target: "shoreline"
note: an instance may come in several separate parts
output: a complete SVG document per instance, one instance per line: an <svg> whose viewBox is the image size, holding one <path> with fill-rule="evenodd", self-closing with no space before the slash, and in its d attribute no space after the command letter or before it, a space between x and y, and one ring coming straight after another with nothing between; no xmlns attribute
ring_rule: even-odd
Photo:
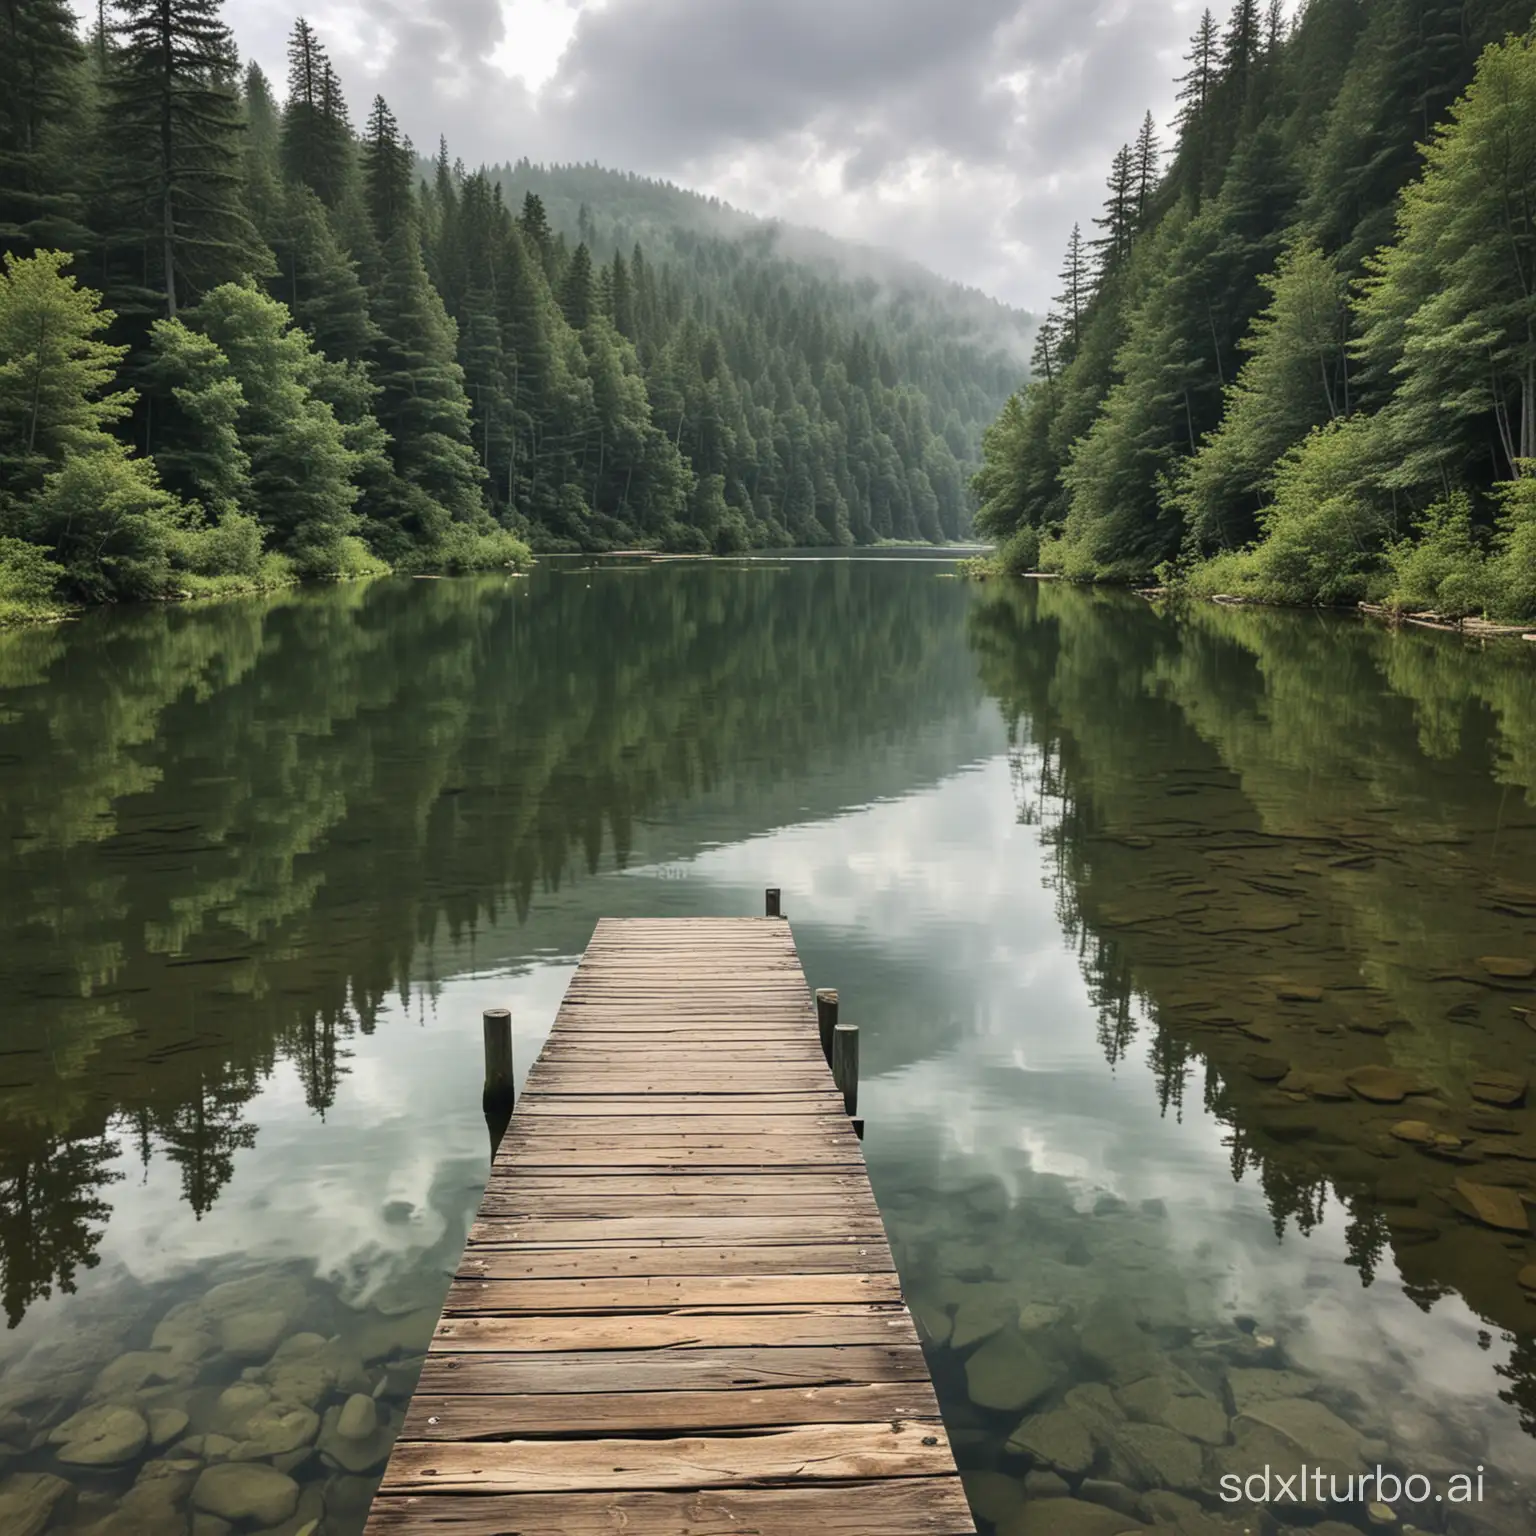
<svg viewBox="0 0 1536 1536"><path fill-rule="evenodd" d="M1260 607L1292 612L1329 612L1382 622L1392 628L1405 624L1480 639L1521 639L1536 643L1536 623L1509 623L1471 616L1455 620L1431 611L1403 612L1363 601L1348 605L1306 605L1278 602L1235 594L1192 594L1165 586L1141 586L1128 582L1075 583L1084 586L1111 586L1130 591L1149 601L1207 602L1230 607ZM1058 572L1034 571L1009 574L990 570L963 572L971 580L1059 581L1068 579Z"/></svg>

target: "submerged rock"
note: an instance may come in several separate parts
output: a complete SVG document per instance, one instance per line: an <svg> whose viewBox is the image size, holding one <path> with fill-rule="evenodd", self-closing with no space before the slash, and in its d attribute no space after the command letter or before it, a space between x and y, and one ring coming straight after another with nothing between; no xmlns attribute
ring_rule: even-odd
<svg viewBox="0 0 1536 1536"><path fill-rule="evenodd" d="M356 1393L342 1406L327 1410L318 1442L319 1449L331 1464L353 1474L367 1473L381 1466L387 1458L394 1437L388 1421L380 1419L375 1402L369 1397Z"/></svg>
<svg viewBox="0 0 1536 1536"><path fill-rule="evenodd" d="M1477 964L1489 975L1499 979L1522 980L1536 976L1536 962L1522 957L1496 956L1490 955L1478 957Z"/></svg>
<svg viewBox="0 0 1536 1536"><path fill-rule="evenodd" d="M154 1385L188 1385L195 1375L195 1366L164 1349L127 1352L111 1362L98 1374L87 1396L87 1401L120 1401Z"/></svg>
<svg viewBox="0 0 1536 1536"><path fill-rule="evenodd" d="M1070 1408L1060 1408L1027 1418L1013 1432L1007 1443L1008 1450L1027 1454L1035 1460L1069 1476L1080 1475L1088 1470L1094 1458L1094 1443L1088 1427Z"/></svg>
<svg viewBox="0 0 1536 1536"><path fill-rule="evenodd" d="M1459 1177L1455 1182L1455 1188L1478 1221L1497 1229L1524 1232L1529 1231L1529 1223L1523 1201L1519 1192L1510 1188L1476 1183Z"/></svg>
<svg viewBox="0 0 1536 1536"><path fill-rule="evenodd" d="M1227 1373L1227 1384L1236 1410L1240 1415L1253 1405L1281 1399L1294 1399L1308 1396L1322 1384L1317 1379L1294 1371L1281 1369L1233 1368Z"/></svg>
<svg viewBox="0 0 1536 1536"><path fill-rule="evenodd" d="M1101 1505L1070 1498L1055 1498L1028 1502L1017 1514L998 1525L998 1536L1124 1536L1149 1529L1142 1522Z"/></svg>
<svg viewBox="0 0 1536 1536"><path fill-rule="evenodd" d="M152 1448L158 1449L171 1443L186 1432L189 1422L188 1415L180 1409L168 1408L152 1409L148 1414L149 1432L149 1442Z"/></svg>
<svg viewBox="0 0 1536 1536"><path fill-rule="evenodd" d="M1127 1384L1153 1373L1157 1369L1158 1360L1151 1341L1135 1320L1112 1302L1104 1302L1093 1309L1080 1326L1079 1343L1083 1354L1099 1373L1114 1384Z"/></svg>
<svg viewBox="0 0 1536 1536"><path fill-rule="evenodd" d="M1499 1107L1513 1107L1523 1103L1527 1092L1528 1080L1524 1075L1495 1071L1483 1071L1470 1084L1471 1097L1480 1102Z"/></svg>
<svg viewBox="0 0 1536 1536"><path fill-rule="evenodd" d="M1149 1377L1121 1389L1116 1395L1129 1417L1149 1423L1160 1424L1185 1437L1211 1445L1223 1444L1228 1434L1228 1418L1223 1407L1188 1378L1181 1374Z"/></svg>
<svg viewBox="0 0 1536 1536"><path fill-rule="evenodd" d="M259 1526L273 1526L285 1521L294 1513L299 1501L299 1485L291 1478L273 1468L256 1463L228 1463L207 1468L198 1479L192 1493L192 1502L196 1509L236 1523L249 1521Z"/></svg>
<svg viewBox="0 0 1536 1536"><path fill-rule="evenodd" d="M1392 1067L1381 1065L1367 1065L1346 1073L1346 1083L1356 1095L1370 1102L1385 1103L1398 1103L1411 1094L1422 1091L1422 1086L1417 1078L1411 1074Z"/></svg>
<svg viewBox="0 0 1536 1536"><path fill-rule="evenodd" d="M56 1513L67 1513L75 1495L74 1487L65 1479L47 1473L20 1473L0 1480L0 1530L7 1536L40 1536Z"/></svg>
<svg viewBox="0 0 1536 1536"><path fill-rule="evenodd" d="M1058 1368L1030 1343L1010 1329L993 1336L966 1361L966 1374L969 1399L978 1406L1005 1411L1021 1411L1040 1399L1054 1386L1059 1376Z"/></svg>
<svg viewBox="0 0 1536 1536"><path fill-rule="evenodd" d="M1198 1489L1203 1481L1203 1454L1199 1445L1173 1430L1160 1425L1129 1422L1121 1427L1115 1439L1114 1451L1145 1485L1186 1492Z"/></svg>
<svg viewBox="0 0 1536 1536"><path fill-rule="evenodd" d="M1343 1463L1353 1471L1363 1471L1365 1463L1361 1449L1362 1435L1319 1401L1308 1398L1280 1398L1251 1404L1243 1412L1240 1423L1259 1425L1282 1438L1310 1463Z"/></svg>
<svg viewBox="0 0 1536 1536"><path fill-rule="evenodd" d="M149 1425L137 1410L123 1405L102 1404L79 1411L49 1434L49 1443L57 1446L57 1459L63 1463L89 1467L117 1466L132 1460L142 1452L149 1438Z"/></svg>
<svg viewBox="0 0 1536 1536"><path fill-rule="evenodd" d="M1018 1480L1001 1473L992 1471L966 1471L960 1475L971 1510L977 1517L999 1524L1018 1511L1024 1503L1024 1492Z"/></svg>

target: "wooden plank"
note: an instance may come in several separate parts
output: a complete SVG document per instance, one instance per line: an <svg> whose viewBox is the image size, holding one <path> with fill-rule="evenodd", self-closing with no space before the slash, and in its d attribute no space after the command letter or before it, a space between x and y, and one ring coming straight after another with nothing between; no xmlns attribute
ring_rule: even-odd
<svg viewBox="0 0 1536 1536"><path fill-rule="evenodd" d="M662 1213L595 1220L583 1216L569 1219L516 1216L496 1218L484 1213L477 1226L487 1232L494 1231L496 1242L560 1246L579 1243L691 1242L706 1246L764 1244L777 1247L791 1240L833 1239L850 1235L883 1241L884 1231L878 1214L782 1215L720 1217L681 1215Z"/></svg>
<svg viewBox="0 0 1536 1536"><path fill-rule="evenodd" d="M834 1191L874 1202L868 1183L858 1170L825 1169L806 1172L747 1170L715 1175L662 1171L626 1175L575 1174L549 1169L510 1170L493 1169L486 1189L502 1197L579 1194L600 1197L618 1195L637 1199L658 1196L698 1196L723 1195L738 1199L774 1195L807 1196Z"/></svg>
<svg viewBox="0 0 1536 1536"><path fill-rule="evenodd" d="M428 1353L416 1391L437 1395L599 1392L662 1390L736 1389L776 1386L821 1386L926 1381L928 1372L920 1346L905 1344L807 1347L725 1347L712 1349L605 1351L496 1356Z"/></svg>
<svg viewBox="0 0 1536 1536"><path fill-rule="evenodd" d="M872 1424L822 1424L733 1434L672 1439L530 1440L465 1444L400 1441L396 1446L384 1479L382 1492L461 1492L472 1495L503 1493L713 1487L774 1480L821 1481L856 1478L938 1476L955 1467L942 1427L930 1421L897 1421Z"/></svg>
<svg viewBox="0 0 1536 1536"><path fill-rule="evenodd" d="M631 1492L462 1497L385 1495L376 1501L364 1536L402 1536L406 1533L431 1532L451 1536L667 1536L833 1536L973 1536L974 1528L959 1476L850 1481L836 1488L795 1486L667 1492Z"/></svg>
<svg viewBox="0 0 1536 1536"><path fill-rule="evenodd" d="M433 1352L506 1354L670 1348L681 1349L758 1345L784 1347L895 1342L917 1343L917 1335L904 1306L850 1305L845 1306L740 1308L659 1312L628 1315L599 1314L535 1317L443 1317L428 1348Z"/></svg>
<svg viewBox="0 0 1536 1536"><path fill-rule="evenodd" d="M736 1429L832 1422L866 1422L939 1418L937 1402L927 1381L826 1387L707 1391L625 1392L610 1394L552 1394L513 1396L432 1396L418 1393L411 1405L400 1437L407 1440L462 1441L524 1438L537 1435L582 1436L620 1436L658 1432L680 1434L711 1429Z"/></svg>
<svg viewBox="0 0 1536 1536"><path fill-rule="evenodd" d="M887 1244L839 1242L754 1247L747 1253L743 1249L685 1245L627 1245L620 1247L595 1246L537 1249L514 1245L499 1250L492 1241L477 1240L461 1260L459 1274L471 1278L526 1279L652 1277L733 1277L748 1273L760 1275L894 1272Z"/></svg>
<svg viewBox="0 0 1536 1536"><path fill-rule="evenodd" d="M649 1195L543 1194L528 1187L538 1181L532 1179L511 1185L506 1192L488 1190L480 1205L481 1218L529 1216L552 1218L627 1218L657 1215L723 1218L749 1216L846 1213L850 1216L879 1220L873 1201L857 1192L834 1190L779 1194Z"/></svg>
<svg viewBox="0 0 1536 1536"><path fill-rule="evenodd" d="M616 1277L541 1281L461 1278L451 1282L443 1316L482 1314L519 1314L548 1315L563 1312L593 1313L611 1311L639 1313L659 1309L736 1305L759 1306L795 1306L902 1300L899 1284L894 1274L834 1274Z"/></svg>

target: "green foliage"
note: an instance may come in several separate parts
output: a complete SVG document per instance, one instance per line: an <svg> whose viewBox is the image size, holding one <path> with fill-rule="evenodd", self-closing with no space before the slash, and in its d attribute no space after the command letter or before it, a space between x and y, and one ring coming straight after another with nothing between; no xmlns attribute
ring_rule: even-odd
<svg viewBox="0 0 1536 1536"><path fill-rule="evenodd" d="M1314 430L1299 446L1289 451L1275 469L1273 501L1261 516L1262 541L1247 551L1220 556L1189 574L1188 585L1195 593L1231 592L1273 602L1332 605L1359 601L1367 595L1372 576L1382 567L1382 550L1394 528L1389 501L1378 488L1385 466L1385 449L1377 418L1359 414Z"/></svg>
<svg viewBox="0 0 1536 1536"><path fill-rule="evenodd" d="M243 397L236 421L240 447L250 461L248 506L270 532L275 547L294 561L301 574L326 575L337 570L343 540L358 529L353 506L359 492L352 479L357 462L331 406L314 391L323 369L305 333L292 326L286 307L250 286L227 284L209 293L188 319L222 353Z"/></svg>
<svg viewBox="0 0 1536 1536"><path fill-rule="evenodd" d="M1398 214L1397 240L1372 262L1359 309L1360 349L1370 376L1387 389L1399 457L1390 482L1407 490L1460 477L1466 461L1492 454L1508 476L1518 460L1536 457L1536 210L1530 195L1536 180L1536 41L1524 37L1485 50L1475 81L1426 148L1423 175L1405 191Z"/></svg>
<svg viewBox="0 0 1536 1536"><path fill-rule="evenodd" d="M239 422L247 401L226 355L214 341L177 319L156 321L151 333L151 352L144 371L154 410L154 457L162 483L177 496L200 503L215 522L234 514L250 496L250 459L240 439Z"/></svg>
<svg viewBox="0 0 1536 1536"><path fill-rule="evenodd" d="M78 246L83 240L84 199L67 172L72 139L78 132L85 84L83 54L67 0L13 0L0 9L0 252L27 255L40 248Z"/></svg>
<svg viewBox="0 0 1536 1536"><path fill-rule="evenodd" d="M1494 564L1497 598L1496 616L1521 620L1536 620L1536 463L1525 461L1518 467L1523 471L1520 478L1499 488L1501 507Z"/></svg>
<svg viewBox="0 0 1536 1536"><path fill-rule="evenodd" d="M180 504L160 486L151 461L130 458L124 446L111 441L95 451L73 455L47 477L40 492L23 507L18 519L19 531L30 541L46 548L62 570L60 589L71 599L94 602L149 598L163 594L170 585L172 556L186 515Z"/></svg>
<svg viewBox="0 0 1536 1536"><path fill-rule="evenodd" d="M103 214L110 223L117 285L125 294L119 309L138 303L175 317L179 308L218 284L269 268L270 261L251 220L243 197L242 110L236 87L237 58L232 37L219 14L219 0L115 0L122 20L112 29L119 45L106 76L107 110L102 119L108 188Z"/></svg>
<svg viewBox="0 0 1536 1536"><path fill-rule="evenodd" d="M48 557L48 552L38 545L19 538L0 537L0 624L54 618L66 610L55 594L65 569Z"/></svg>
<svg viewBox="0 0 1536 1536"><path fill-rule="evenodd" d="M256 584L263 575L264 530L254 517L236 511L227 513L217 521L192 524L178 531L171 547L177 569L196 576L233 578L244 584Z"/></svg>
<svg viewBox="0 0 1536 1536"><path fill-rule="evenodd" d="M1396 609L1410 611L1431 610L1444 617L1480 616L1499 603L1495 575L1484 540L1474 526L1472 500L1464 493L1459 493L1428 508L1417 524L1413 537L1388 545L1385 556L1393 578L1385 601Z"/></svg>
<svg viewBox="0 0 1536 1536"><path fill-rule="evenodd" d="M0 514L39 489L44 476L72 454L93 452L111 442L106 430L131 409L131 394L110 391L116 367L128 350L97 339L115 317L100 307L100 295L63 274L69 255L56 251L43 251L24 259L7 252L0 280Z"/></svg>
<svg viewBox="0 0 1536 1536"><path fill-rule="evenodd" d="M1312 429L1349 411L1347 360L1344 349L1347 321L1344 286L1333 266L1313 242L1303 240L1283 255L1276 272L1261 279L1271 298L1240 345L1249 355L1225 399L1225 414L1194 455L1178 464L1175 498L1190 538L1199 546L1238 546L1255 533L1258 509L1270 487L1276 461Z"/></svg>
<svg viewBox="0 0 1536 1536"><path fill-rule="evenodd" d="M665 185L590 167L496 167L467 174L443 147L418 190L415 156L385 101L376 97L358 135L322 40L304 20L293 27L283 103L257 65L241 66L218 0L110 0L87 50L63 0L0 9L0 251L31 263L7 268L0 308L0 535L50 540L68 593L103 598L213 592L382 567L476 569L526 561L528 546L582 548L637 544L729 553L764 545L958 539L969 527L968 489L984 421L1018 387L1024 316L896 260L748 217ZM1157 146L1146 124L1116 186L1114 241L1127 248L1146 213ZM1059 460L1048 413L1035 415L1034 448ZM73 265L103 285L113 309L65 274ZM93 490L102 502L82 523L70 517ZM1092 280L1079 243L1080 302Z"/></svg>
<svg viewBox="0 0 1536 1536"><path fill-rule="evenodd" d="M1189 590L1299 603L1345 603L1370 595L1450 613L1527 612L1533 594L1515 547L1530 555L1521 466L1536 459L1536 48L1527 8L1507 0L1464 6L1449 0L1311 0L1288 33L1274 7L1266 30L1252 0L1237 0L1224 33L1207 13L1189 55L1174 163L1160 185L1131 199L1130 165L1146 156L1117 154L1102 229L1100 274L1085 304L1076 278L1041 331L1035 383L1011 400L984 439L978 527L999 539L1025 526L1042 530L1041 565L1080 579L1133 578L1158 569ZM1076 231L1066 272L1082 270Z"/></svg>

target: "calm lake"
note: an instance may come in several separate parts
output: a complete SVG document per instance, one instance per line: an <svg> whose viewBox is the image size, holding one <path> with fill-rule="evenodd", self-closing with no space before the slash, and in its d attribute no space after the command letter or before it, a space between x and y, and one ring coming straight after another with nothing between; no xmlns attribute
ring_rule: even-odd
<svg viewBox="0 0 1536 1536"><path fill-rule="evenodd" d="M862 1036L861 1106L872 1178L978 1518L1007 1536L1107 1536L1150 1518L1185 1536L1260 1530L1252 1507L1224 1500L1222 1478L1308 1463L1431 1479L1395 1518L1424 1531L1529 1536L1536 1482L1536 1252L1524 1200L1536 1201L1536 1114L1526 1101L1536 1007L1536 646L1376 628L1329 616L1206 606L1164 614L1132 594L961 582L933 559L544 563L529 579L391 580L212 605L95 613L70 626L0 633L0 1528L138 1536L359 1531L488 1171L480 1100L480 1010L510 1007L519 1069L529 1066L598 916L761 913L763 886L779 885L811 986L835 986ZM195 1517L192 1486L206 1462L259 1469ZM1366 1528L1364 1508L1278 1503L1282 1522ZM1453 1475L1479 1476L1480 1501L1451 1502ZM1028 1511L1071 1492L1049 1532ZM342 1424L340 1406L359 1392L377 1407Z"/></svg>

